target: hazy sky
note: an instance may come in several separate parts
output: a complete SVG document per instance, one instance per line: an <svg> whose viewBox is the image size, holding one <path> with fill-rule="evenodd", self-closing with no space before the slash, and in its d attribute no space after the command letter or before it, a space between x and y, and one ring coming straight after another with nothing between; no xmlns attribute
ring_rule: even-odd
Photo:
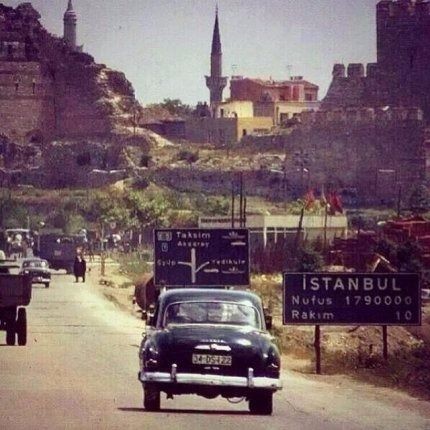
<svg viewBox="0 0 430 430"><path fill-rule="evenodd" d="M144 104L161 101L165 98L179 98L184 102L194 104L200 100L208 100L209 93L205 85L204 75L209 73L210 62L210 52L215 6L218 2L223 58L224 75L241 75L252 77L283 79L290 75L301 75L320 86L320 98L324 96L331 78L332 65L336 62L373 62L376 58L375 0L72 0L78 16L78 40L97 61L124 72L135 88L137 98ZM32 5L42 14L42 22L51 33L62 36L63 28L62 18L68 0L33 0ZM15 6L23 1L17 0L0 0L8 6ZM230 94L226 89L224 98Z"/></svg>

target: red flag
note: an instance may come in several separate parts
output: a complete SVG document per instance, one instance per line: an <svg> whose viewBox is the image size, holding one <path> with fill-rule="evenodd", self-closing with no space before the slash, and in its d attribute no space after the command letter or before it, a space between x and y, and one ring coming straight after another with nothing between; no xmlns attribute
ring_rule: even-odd
<svg viewBox="0 0 430 430"><path fill-rule="evenodd" d="M304 205L305 209L307 210L311 209L316 200L315 198L314 191L311 189L305 194L304 199L305 204Z"/></svg>
<svg viewBox="0 0 430 430"><path fill-rule="evenodd" d="M329 195L330 214L333 215L337 212L342 213L343 213L343 208L340 197L338 196L336 192L331 192Z"/></svg>

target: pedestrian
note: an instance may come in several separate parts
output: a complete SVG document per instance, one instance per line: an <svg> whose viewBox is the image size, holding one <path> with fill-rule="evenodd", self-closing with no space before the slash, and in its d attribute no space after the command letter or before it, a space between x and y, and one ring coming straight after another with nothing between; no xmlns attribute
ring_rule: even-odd
<svg viewBox="0 0 430 430"><path fill-rule="evenodd" d="M88 257L90 262L94 262L94 244L92 240L90 240L88 244Z"/></svg>
<svg viewBox="0 0 430 430"><path fill-rule="evenodd" d="M86 261L85 260L81 254L78 254L75 259L74 264L74 274L76 279L75 282L78 282L80 277L82 277L82 282L85 282L86 265Z"/></svg>

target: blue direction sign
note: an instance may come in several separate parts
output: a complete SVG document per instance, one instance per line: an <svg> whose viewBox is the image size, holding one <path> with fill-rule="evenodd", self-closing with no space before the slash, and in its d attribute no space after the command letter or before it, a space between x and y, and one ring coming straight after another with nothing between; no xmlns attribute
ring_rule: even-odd
<svg viewBox="0 0 430 430"><path fill-rule="evenodd" d="M240 286L249 285L249 234L247 229L155 229L154 234L154 281L156 285L177 286L219 286L223 285Z"/></svg>
<svg viewBox="0 0 430 430"><path fill-rule="evenodd" d="M283 310L283 323L287 325L291 324L304 325L421 325L421 297L419 277L417 274L399 273L284 273Z"/></svg>

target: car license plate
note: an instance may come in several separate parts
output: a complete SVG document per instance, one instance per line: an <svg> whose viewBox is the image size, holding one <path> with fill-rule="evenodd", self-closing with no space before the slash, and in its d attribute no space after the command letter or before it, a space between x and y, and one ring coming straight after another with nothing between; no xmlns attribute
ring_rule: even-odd
<svg viewBox="0 0 430 430"><path fill-rule="evenodd" d="M232 357L230 356L213 355L203 354L193 354L192 357L192 364L208 365L232 366Z"/></svg>

